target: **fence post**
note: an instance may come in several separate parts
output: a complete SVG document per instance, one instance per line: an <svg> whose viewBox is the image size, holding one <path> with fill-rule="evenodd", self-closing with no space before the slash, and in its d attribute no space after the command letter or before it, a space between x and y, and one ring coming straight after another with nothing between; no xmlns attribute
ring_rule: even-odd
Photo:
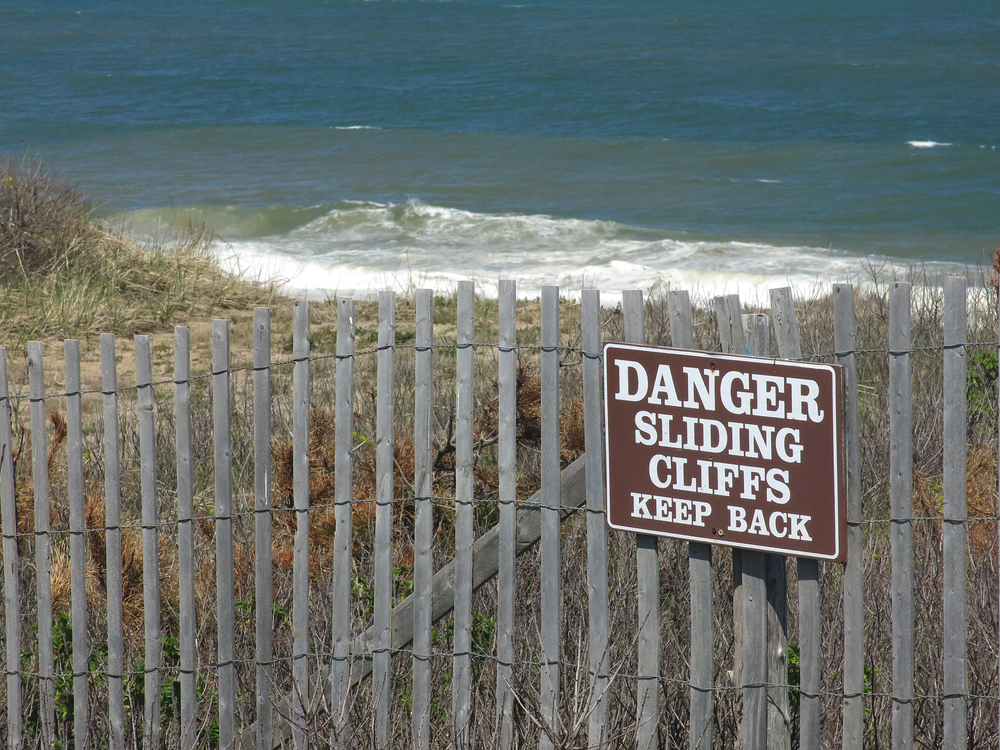
<svg viewBox="0 0 1000 750"><path fill-rule="evenodd" d="M967 638L968 624L966 590L967 580L966 536L967 492L966 478L967 402L967 364L966 359L967 317L966 284L964 277L947 277L944 286L944 387L943 566L944 670L943 679L944 697L943 701L944 723L943 747L953 750L967 747Z"/></svg>
<svg viewBox="0 0 1000 750"><path fill-rule="evenodd" d="M469 746L471 675L471 642L472 548L474 539L473 518L473 460L472 441L474 402L474 315L475 309L474 282L462 281L458 286L456 373L457 380L455 484L456 488L455 511L455 556L456 564L452 687L454 732L453 737L454 746L463 750Z"/></svg>
<svg viewBox="0 0 1000 750"><path fill-rule="evenodd" d="M422 289L416 291L416 325L414 435L414 475L415 495L414 550L413 669L413 734L415 750L428 750L430 743L430 699L432 668L431 635L431 601L433 582L433 461L432 457L433 377L433 313L434 299L432 290Z"/></svg>
<svg viewBox="0 0 1000 750"><path fill-rule="evenodd" d="M733 668L730 680L734 686L741 687L743 683L744 626L743 603L743 554L741 549L732 548L733 612ZM714 300L721 351L728 354L746 354L747 350L743 333L740 302L737 294L718 296Z"/></svg>
<svg viewBox="0 0 1000 750"><path fill-rule="evenodd" d="M78 340L68 339L64 342L65 358L67 425L67 485L70 519L71 590L73 665L74 746L82 749L86 747L89 722L89 656L86 578L87 542L85 523L82 404L80 366L80 349Z"/></svg>
<svg viewBox="0 0 1000 750"><path fill-rule="evenodd" d="M844 694L842 743L845 750L861 750L863 741L864 645L863 541L860 468L861 464L857 377L856 329L853 288L851 284L836 284L833 288L836 363L843 367L845 452L845 461L847 472L847 561L844 573L844 669L843 686Z"/></svg>
<svg viewBox="0 0 1000 750"><path fill-rule="evenodd" d="M817 560L798 557L800 677L800 718L799 747L818 750L820 739L820 698L822 657L821 652L821 602L819 584L819 566ZM772 289L770 295L779 356L785 359L801 359L802 353L791 288ZM787 684L787 633L783 645L780 674L771 674L771 683ZM786 736L790 739L790 727L788 723L788 688L782 688L778 698L782 707ZM771 645L772 659L774 650Z"/></svg>
<svg viewBox="0 0 1000 750"><path fill-rule="evenodd" d="M48 475L45 391L43 357L43 346L41 342L28 342L28 361L32 462L34 491L36 591L37 609L37 636L39 663L40 738L43 747L52 747L55 741L54 712L54 660L52 638L51 558L49 479Z"/></svg>
<svg viewBox="0 0 1000 750"><path fill-rule="evenodd" d="M234 598L234 558L232 525L231 420L229 320L215 319L212 326L212 388L214 452L216 560L217 632L219 731L220 747L229 747L235 739L235 664L234 633L235 621Z"/></svg>
<svg viewBox="0 0 1000 750"><path fill-rule="evenodd" d="M110 744L112 750L124 750L124 692L123 688L124 652L122 613L123 603L122 552L120 519L120 436L115 343L114 334L101 334L101 347L104 441L105 538L107 574L107 621L109 710Z"/></svg>
<svg viewBox="0 0 1000 750"><path fill-rule="evenodd" d="M712 750L713 740L712 693L714 682L714 605L712 557L712 545L692 541L688 546L691 608L690 707L689 750ZM691 303L687 291L675 290L668 293L668 302L672 345L677 348L694 349Z"/></svg>
<svg viewBox="0 0 1000 750"><path fill-rule="evenodd" d="M890 290L889 370L890 382L890 463L892 590L891 608L893 653L892 698L892 750L909 750L913 745L913 710L914 684L912 503L913 481L912 454L912 386L910 283L894 281Z"/></svg>
<svg viewBox="0 0 1000 750"><path fill-rule="evenodd" d="M541 444L542 534L540 542L541 630L542 661L540 693L542 728L539 745L541 750L552 750L561 735L559 704L560 655L561 635L559 624L560 602L562 594L560 558L560 476L559 395L559 287L546 285L542 290L541 338Z"/></svg>
<svg viewBox="0 0 1000 750"><path fill-rule="evenodd" d="M175 420L175 452L177 491L179 624L180 628L180 746L186 750L193 750L197 740L197 663L196 642L197 620L195 586L194 537L194 519L190 362L190 329L185 326L174 326L174 398Z"/></svg>
<svg viewBox="0 0 1000 750"><path fill-rule="evenodd" d="M600 294L598 290L584 290L582 294L582 329L586 472L588 599L590 654L590 683L588 743L591 748L604 748L609 740L606 725L610 667L607 532L605 505L602 411L601 313Z"/></svg>
<svg viewBox="0 0 1000 750"><path fill-rule="evenodd" d="M253 360L254 436L255 562L256 703L257 711L256 750L272 750L272 727L273 635L274 628L272 572L272 508L271 485L272 467L271 444L271 344L270 309L266 307L255 307L253 320L254 340Z"/></svg>
<svg viewBox="0 0 1000 750"><path fill-rule="evenodd" d="M309 578L309 502L310 364L310 312L308 300L294 300L293 305L293 426L293 500L296 526L293 551L292 654L293 698L294 715L292 722L294 744L297 750L303 750L309 745L306 721L309 698L309 639L308 616Z"/></svg>
<svg viewBox="0 0 1000 750"><path fill-rule="evenodd" d="M352 539L353 459L354 355L354 301L347 299L338 299L335 434L335 522L332 607L333 655L331 666L331 710L333 714L332 746L339 748L349 747L350 739L348 732L350 679Z"/></svg>
<svg viewBox="0 0 1000 750"><path fill-rule="evenodd" d="M389 291L379 293L379 326L378 331L376 429L376 494L374 556L373 668L374 734L376 748L386 748L389 742L390 660L390 629L392 598L392 573L394 426L396 317L395 294Z"/></svg>
<svg viewBox="0 0 1000 750"><path fill-rule="evenodd" d="M636 743L638 750L651 750L658 747L660 652L660 618L658 541L655 535L636 534L638 606L638 623L637 718ZM643 297L640 291L623 291L622 307L624 316L624 331L626 342L634 344L644 344L646 340Z"/></svg>
<svg viewBox="0 0 1000 750"><path fill-rule="evenodd" d="M158 523L156 433L150 336L135 336L135 351L140 447L140 468L142 511L143 586L143 616L145 627L145 683L145 707L143 746L147 748L158 748L161 728L160 693L162 648L160 626L160 609Z"/></svg>
<svg viewBox="0 0 1000 750"><path fill-rule="evenodd" d="M744 750L764 750L768 745L768 690L770 654L769 631L769 574L767 558L763 552L742 550L743 661L742 676L743 693L742 746ZM745 350L753 356L770 356L770 323L766 315L743 315ZM783 612L778 612L777 627L783 629ZM770 573L775 573L776 566L772 565ZM776 597L775 604L783 605L785 601L778 602ZM734 329L737 318L733 317Z"/></svg>
<svg viewBox="0 0 1000 750"><path fill-rule="evenodd" d="M13 450L9 388L6 348L0 348L0 436L0 514L2 522L4 582L5 637L6 645L8 748L19 750L22 744L21 713L21 619L19 573L19 557L17 543L16 501L12 454Z"/></svg>
<svg viewBox="0 0 1000 750"><path fill-rule="evenodd" d="M500 280L498 297L499 331L498 376L499 393L498 416L499 526L497 628L497 725L499 729L499 746L501 750L510 750L513 743L513 698L512 683L514 650L513 643L515 605L516 540L516 384L518 355L516 337L516 289L514 280Z"/></svg>

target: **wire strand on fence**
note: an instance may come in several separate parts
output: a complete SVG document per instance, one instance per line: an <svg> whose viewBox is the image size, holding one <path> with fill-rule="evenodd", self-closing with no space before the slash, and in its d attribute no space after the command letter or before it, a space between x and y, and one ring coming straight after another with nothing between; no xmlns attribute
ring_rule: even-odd
<svg viewBox="0 0 1000 750"><path fill-rule="evenodd" d="M152 381L146 384L121 386L114 391L106 391L100 388L75 390L71 392L47 393L40 397L31 397L21 394L10 395L5 398L0 398L0 402L43 401L94 394L111 395L135 391L142 387L153 387L167 385L183 385L209 379L216 375L269 370L290 366L300 361L317 362L325 360L356 359L365 356L374 355L382 350L378 347L360 350L348 355L326 354L312 354L305 358L277 360L264 367L257 367L251 364L232 367L219 372L208 372L181 380L170 378ZM540 345L522 344L512 347L503 347L494 343L476 343L464 345L444 343L420 347L414 344L393 344L385 349L422 351L429 350L456 350L464 348L495 350L499 352L520 351L536 351L543 352L555 350L577 354L585 358L603 361L603 354L593 354L577 346L562 345L546 347ZM825 359L853 355L886 354L894 356L934 351L943 351L959 348L987 348L1000 349L1000 343L992 341L945 345L922 346L896 351L886 347L864 348L844 351L807 354L796 358L780 358L783 362ZM778 357L763 357L777 361ZM561 368L568 365L564 362L560 362Z"/></svg>
<svg viewBox="0 0 1000 750"><path fill-rule="evenodd" d="M811 693L802 692L797 684L763 681L746 686L798 691L804 695L838 699L860 696L864 698L895 698L892 692L868 690L857 693L848 693L829 689ZM356 662L369 660L377 653L387 652L393 655L414 656L413 648L390 648L352 652L349 660ZM195 672L216 674L219 667L231 665L254 666L260 663L253 659L241 659L235 658L224 663L208 662L202 664ZM81 675L104 677L136 677L146 674L146 669L123 670L120 674L112 675L108 670L99 668L85 671ZM332 650L313 650L304 655L311 661L318 664L325 664L335 659ZM683 690L693 688L692 683L688 680L661 675L657 678L660 684L674 686ZM605 675L613 680L628 680L649 679L634 672L611 669ZM542 668L546 664L539 660L515 658L509 666L536 669ZM699 688L708 692L721 694L742 691L744 685L715 685L710 688ZM589 672L591 667L587 664L560 659L558 663L561 668L579 672ZM952 696L941 693L914 693L913 700L941 701ZM501 664L496 654L471 651L467 655L476 660ZM960 693L965 698L977 700L1000 701L1000 695L971 693ZM290 664L301 656L275 656L265 665ZM432 650L430 659L450 660L454 655L454 651ZM40 673L22 668L16 673L22 677L41 678ZM173 665L159 668L162 673L182 674L180 666ZM56 673L55 678L73 675L71 671Z"/></svg>
<svg viewBox="0 0 1000 750"><path fill-rule="evenodd" d="M45 532L29 531L8 535L0 534L0 539L32 538L44 534L55 536L68 536L74 534L93 534L119 530L167 529L183 523L206 521L213 522L262 515L306 513L336 508L338 503L313 504L307 509L297 509L293 507L274 507L263 510L253 508L242 511L234 511L224 516L218 516L214 514L193 516L180 520L163 520L155 524L129 523L89 528L75 532L65 529L53 528ZM941 516L915 516L895 518L877 518L863 519L855 523L862 525L886 524L911 522L946 523L1000 522L1000 514L969 516L960 519L948 518ZM485 498L475 498L471 501L460 501L451 496L432 496L428 498L413 496L393 498L388 504L401 505L429 498L437 508L449 509L463 503L477 506L499 505L506 504L500 500ZM605 508L594 509L583 506L573 507L551 505L541 501L515 500L512 505L519 508L558 510L568 515L579 513L606 516L607 512ZM349 505L360 506L379 503L373 498L351 500Z"/></svg>

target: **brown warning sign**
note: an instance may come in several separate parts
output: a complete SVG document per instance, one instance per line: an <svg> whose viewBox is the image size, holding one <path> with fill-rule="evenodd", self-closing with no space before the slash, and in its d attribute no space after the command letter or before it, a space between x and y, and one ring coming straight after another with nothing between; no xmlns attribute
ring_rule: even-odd
<svg viewBox="0 0 1000 750"><path fill-rule="evenodd" d="M845 560L846 515L843 485L841 383L838 366L608 343L604 352L608 524L616 529L824 560Z"/></svg>

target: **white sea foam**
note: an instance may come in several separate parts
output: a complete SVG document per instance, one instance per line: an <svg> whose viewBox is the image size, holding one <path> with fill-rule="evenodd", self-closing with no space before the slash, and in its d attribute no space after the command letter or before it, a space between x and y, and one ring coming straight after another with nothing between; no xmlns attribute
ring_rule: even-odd
<svg viewBox="0 0 1000 750"><path fill-rule="evenodd" d="M916 148L927 149L938 147L944 147L953 145L952 143L948 143L932 141L915 141L908 141L907 144L912 147Z"/></svg>
<svg viewBox="0 0 1000 750"><path fill-rule="evenodd" d="M459 280L475 279L482 294L495 295L498 279L516 279L521 297L536 297L544 285L559 285L567 296L578 296L582 288L600 288L604 301L615 302L626 289L661 290L681 287L702 298L735 291L745 300L767 304L768 288L792 285L800 296L826 292L835 281L868 279L870 267L880 267L885 274L905 268L880 257L867 259L831 250L804 246L776 246L750 242L693 240L667 236L666 232L626 226L612 222L557 218L545 215L485 214L412 202L401 204L344 203L288 233L217 244L218 257L229 267L256 276L284 279L288 292L319 298L334 296L366 296L385 288L403 291L424 287L451 292Z"/></svg>

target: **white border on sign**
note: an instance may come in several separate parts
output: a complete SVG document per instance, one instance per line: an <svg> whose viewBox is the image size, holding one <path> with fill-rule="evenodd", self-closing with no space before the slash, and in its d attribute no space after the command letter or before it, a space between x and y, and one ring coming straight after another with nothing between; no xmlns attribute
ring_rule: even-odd
<svg viewBox="0 0 1000 750"><path fill-rule="evenodd" d="M785 367L803 368L828 372L831 378L833 391L836 395L837 372L833 365L801 362L768 357L756 357L697 351L672 347L658 347L609 342L603 348L606 500L605 510L608 526L617 530L742 549L746 549L798 557L823 560L837 560L840 556L841 535L839 531L840 527L840 447L838 439L839 404L833 411L832 425L834 440L834 466L837 477L834 488L834 527L838 530L835 536L835 552L831 555L819 555L800 550L731 543L722 538L717 541L710 538L673 533L667 534L634 527L617 525L611 522L610 505L611 501L610 484L610 445L608 429L608 348L656 353L666 351L682 353L686 356L741 363L754 362Z"/></svg>

